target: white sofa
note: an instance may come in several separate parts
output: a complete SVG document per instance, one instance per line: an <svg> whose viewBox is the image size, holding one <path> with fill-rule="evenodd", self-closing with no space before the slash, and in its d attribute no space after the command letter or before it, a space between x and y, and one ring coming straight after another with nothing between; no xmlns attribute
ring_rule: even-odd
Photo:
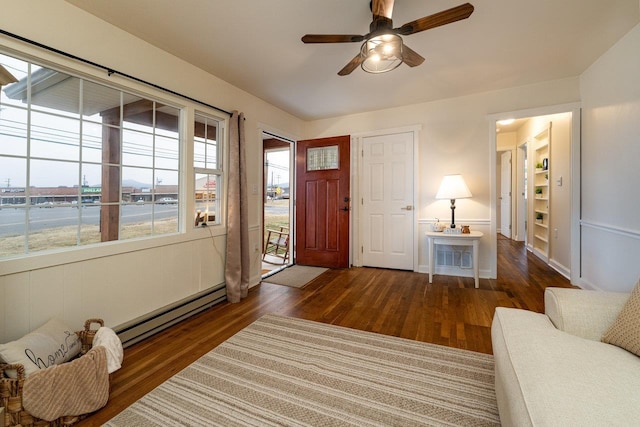
<svg viewBox="0 0 640 427"><path fill-rule="evenodd" d="M629 294L591 291L575 289L547 288L544 295L545 315L520 309L496 308L492 326L492 342L495 361L495 380L497 400L502 426L640 426L640 357L623 349L600 341L603 334L616 319Z"/></svg>

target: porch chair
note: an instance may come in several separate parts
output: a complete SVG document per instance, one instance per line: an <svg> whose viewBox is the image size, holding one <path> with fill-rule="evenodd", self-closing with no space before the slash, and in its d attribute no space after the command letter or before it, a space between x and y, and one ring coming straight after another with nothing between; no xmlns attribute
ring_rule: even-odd
<svg viewBox="0 0 640 427"><path fill-rule="evenodd" d="M273 263L265 259L266 255L271 255L283 259L282 264L287 262L289 255L289 243L290 239L288 227L278 227L280 230L271 229L267 229L268 232L262 259L266 262L274 264Z"/></svg>

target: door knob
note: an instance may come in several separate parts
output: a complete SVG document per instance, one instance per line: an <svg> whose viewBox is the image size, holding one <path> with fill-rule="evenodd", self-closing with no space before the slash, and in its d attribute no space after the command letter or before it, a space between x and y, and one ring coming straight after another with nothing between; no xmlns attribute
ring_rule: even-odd
<svg viewBox="0 0 640 427"><path fill-rule="evenodd" d="M349 211L349 207L346 206L341 209L343 211Z"/></svg>
<svg viewBox="0 0 640 427"><path fill-rule="evenodd" d="M409 205L408 205L405 207L400 208L403 210L407 210L409 211L413 209L413 206Z"/></svg>

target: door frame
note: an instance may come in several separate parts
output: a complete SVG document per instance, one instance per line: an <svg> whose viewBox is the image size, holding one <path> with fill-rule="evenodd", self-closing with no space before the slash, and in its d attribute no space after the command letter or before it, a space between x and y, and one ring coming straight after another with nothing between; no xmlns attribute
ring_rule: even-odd
<svg viewBox="0 0 640 427"><path fill-rule="evenodd" d="M262 261L262 252L264 249L263 233L264 227L264 208L263 203L265 196L264 191L266 184L264 174L264 139L267 137L277 139L290 144L289 157L289 186L290 199L289 207L290 229L289 260L282 268L284 268L294 264L295 233L296 229L295 218L295 193L296 185L295 178L296 174L295 163L295 156L297 145L297 137L284 136L286 133L276 130L270 130L269 126L260 123L257 128L260 141L260 163L259 182L258 186L250 185L250 192L259 197L261 206L261 213L259 219L259 223L257 227L250 227L250 234L252 235L254 231L259 234L255 238L257 239L253 249L261 256L257 257ZM260 268L258 276L262 278L261 270ZM277 271L273 269L273 274ZM262 247L257 246L262 244Z"/></svg>
<svg viewBox="0 0 640 427"><path fill-rule="evenodd" d="M503 174L501 169L499 174L500 180L500 185L501 193L497 194L500 206L500 214L501 222L499 226L502 235L514 240L514 234L515 230L514 223L515 212L516 210L514 206L514 174L515 170L514 165L514 149L500 150L496 153L501 156L500 164L502 169L504 166L503 162L505 154L509 153L509 160L510 164L509 169L509 208L507 217L509 220L509 224L508 237L504 232L502 225L504 224L505 216L502 210L502 194L504 193L503 182ZM496 167L496 172L498 175L498 171Z"/></svg>
<svg viewBox="0 0 640 427"><path fill-rule="evenodd" d="M422 237L417 231L419 227L418 219L419 203L419 157L419 133L422 127L420 125L378 130L351 134L351 174L352 214L350 220L351 237L350 242L350 263L355 267L363 266L361 248L363 244L362 232L363 218L361 183L362 161L363 139L367 137L376 137L393 134L404 133L413 133L413 139L414 160L413 167L413 212L413 271L417 273L419 265L419 244Z"/></svg>
<svg viewBox="0 0 640 427"><path fill-rule="evenodd" d="M581 212L580 208L581 178L581 103L574 103L562 104L522 110L502 112L488 115L488 120L490 140L490 155L489 159L490 169L490 200L495 201L490 204L490 230L491 234L490 245L491 256L490 277L497 277L497 225L496 202L497 198L496 173L497 163L496 159L497 145L496 122L500 120L525 118L529 117L542 116L568 112L572 114L570 154L571 174L571 210L570 214L571 230L570 282L575 285L580 283L581 273L580 269L581 261L581 249L580 230Z"/></svg>

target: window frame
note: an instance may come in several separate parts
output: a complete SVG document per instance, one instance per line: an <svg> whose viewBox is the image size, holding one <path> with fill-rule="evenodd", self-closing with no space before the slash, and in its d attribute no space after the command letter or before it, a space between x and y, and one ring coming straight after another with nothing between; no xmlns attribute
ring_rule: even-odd
<svg viewBox="0 0 640 427"><path fill-rule="evenodd" d="M185 103L183 99L157 90L153 88L133 81L125 80L126 84L107 79L97 74L95 69L81 64L65 65L60 61L47 60L45 55L40 56L37 52L33 55L3 45L0 49L0 54L28 63L31 76L33 66L52 70L78 80L80 91L86 82L102 86L128 96L133 96L153 103L154 124L151 128L154 138L154 143L151 149L155 160L155 138L159 136L155 122L156 104L165 105L176 110L178 124L175 133L177 144L176 151L177 159L175 172L178 181L176 188L178 205L175 230L168 233L146 235L142 237L130 239L118 235L118 239L87 244L81 242L79 236L75 245L32 251L27 248L28 237L29 209L35 209L30 200L35 196L25 187L25 202L22 207L25 211L23 238L26 246L23 251L0 257L0 266L10 265L15 267L8 270L22 271L22 263L37 259L43 261L36 264L42 267L59 264L60 259L67 259L71 262L115 254L146 247L162 246L175 239L184 240L181 236L189 229L185 227L185 213L189 198L184 181L188 171L187 146L190 142L185 128L189 109L195 108ZM41 108L34 109L30 98L28 102L20 106L28 116L24 139L30 138L32 132L31 123L32 112L43 113ZM122 198L123 171L127 166L121 158L118 185L119 196L117 204L120 208L130 203ZM88 123L80 108L73 118L79 122L77 145L82 149L80 142L83 138L83 124ZM73 159L47 159L71 163L80 168L86 163L81 155ZM30 164L36 157L27 152L23 155L9 155L3 157L19 158ZM77 198L79 206L85 197L81 189L82 185L78 181ZM65 114L47 111L47 115L68 118ZM81 224L81 219L74 225L78 237ZM119 126L122 132L129 129L122 120ZM89 161L88 164L95 164L101 167L109 163ZM153 161L152 171L167 169L162 167L156 167ZM7 108L17 108L13 105L6 104ZM125 139L121 138L119 142L121 147ZM29 188L29 177L25 186ZM81 95L78 102L82 102Z"/></svg>
<svg viewBox="0 0 640 427"><path fill-rule="evenodd" d="M192 141L193 155L191 160L192 170L194 212L194 227L205 226L224 226L226 222L225 217L226 197L225 174L226 132L226 121L215 115L196 108L193 117L193 130L194 132ZM196 166L197 161L195 151L197 137L195 128L197 127L198 117L205 119L205 131L202 143L206 147L214 144L207 143L210 139L207 130L209 128L208 120L214 121L216 129L215 150L215 167L210 168L206 167L208 155L206 148L204 155L205 157L204 162L205 166ZM210 217L209 208L210 205L208 199L204 206L206 211L202 212L202 206L199 210L197 205L198 195L198 175L215 176L216 189L215 198L213 203L214 209L214 217ZM208 177L206 183L210 182Z"/></svg>

